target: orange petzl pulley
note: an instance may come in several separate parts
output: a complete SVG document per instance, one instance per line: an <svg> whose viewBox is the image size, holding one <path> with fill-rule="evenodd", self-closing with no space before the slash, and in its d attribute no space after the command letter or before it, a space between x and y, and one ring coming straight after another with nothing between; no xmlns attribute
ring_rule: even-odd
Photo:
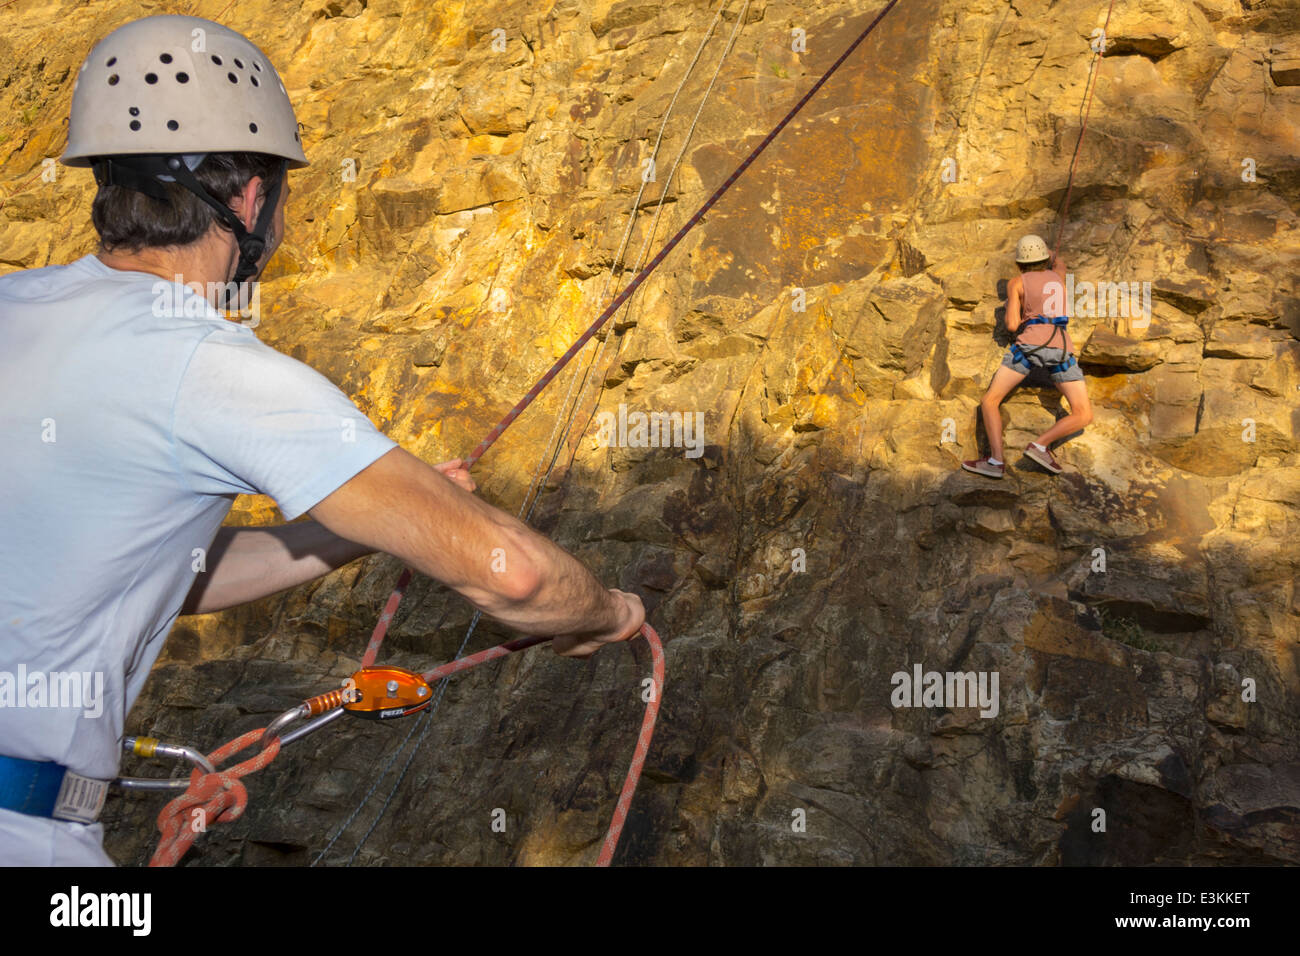
<svg viewBox="0 0 1300 956"><path fill-rule="evenodd" d="M355 685L344 690L342 706L349 714L366 719L383 720L406 716L427 707L433 696L429 685L420 674L400 668L388 666L370 666L357 671L351 679Z"/></svg>

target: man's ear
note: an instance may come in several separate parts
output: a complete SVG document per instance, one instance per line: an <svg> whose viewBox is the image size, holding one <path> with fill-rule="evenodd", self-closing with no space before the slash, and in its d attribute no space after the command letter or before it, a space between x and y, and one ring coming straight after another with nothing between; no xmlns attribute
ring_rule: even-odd
<svg viewBox="0 0 1300 956"><path fill-rule="evenodd" d="M255 227L264 197L259 197L259 191L264 181L259 177L254 175L237 196L234 210L250 233Z"/></svg>

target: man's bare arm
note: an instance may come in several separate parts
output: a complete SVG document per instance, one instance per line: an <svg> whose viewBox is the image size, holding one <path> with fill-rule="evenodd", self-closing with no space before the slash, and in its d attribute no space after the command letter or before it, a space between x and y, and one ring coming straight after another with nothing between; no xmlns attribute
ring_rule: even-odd
<svg viewBox="0 0 1300 956"><path fill-rule="evenodd" d="M420 460L398 447L383 456L313 508L312 517L341 537L396 556L424 574L444 582L485 613L527 634L556 636L556 653L585 657L602 644L627 638L638 632L645 615L637 596L607 589L575 558L513 517L470 494Z"/></svg>
<svg viewBox="0 0 1300 956"><path fill-rule="evenodd" d="M376 550L339 537L317 522L304 522L268 528L221 528L209 549L205 561L208 569L198 575L181 609L181 615L210 613L237 606L305 583Z"/></svg>
<svg viewBox="0 0 1300 956"><path fill-rule="evenodd" d="M376 549L343 539L315 521L267 528L221 528L206 554L206 570L197 577L180 611L181 615L211 613L238 606L308 582L368 554ZM477 487L459 458L432 466L468 492Z"/></svg>

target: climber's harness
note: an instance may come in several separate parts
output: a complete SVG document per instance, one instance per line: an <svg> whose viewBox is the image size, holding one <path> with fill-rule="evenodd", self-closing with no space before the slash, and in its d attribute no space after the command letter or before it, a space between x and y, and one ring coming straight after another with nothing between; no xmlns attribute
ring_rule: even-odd
<svg viewBox="0 0 1300 956"><path fill-rule="evenodd" d="M28 815L87 824L95 822L103 808L109 782L80 775L55 762L30 760L0 755L0 808Z"/></svg>
<svg viewBox="0 0 1300 956"><path fill-rule="evenodd" d="M1068 324L1068 316L1047 317L1040 314L1024 321L1021 328L1038 324L1051 324L1053 328L1051 339L1041 345L1023 347L1018 343L1013 343L1010 347L1010 355L1014 363L1032 367L1027 358L1051 346L1057 336ZM1050 375L1066 372L1077 364L1076 358L1070 354L1062 363L1050 366L1043 366Z"/></svg>

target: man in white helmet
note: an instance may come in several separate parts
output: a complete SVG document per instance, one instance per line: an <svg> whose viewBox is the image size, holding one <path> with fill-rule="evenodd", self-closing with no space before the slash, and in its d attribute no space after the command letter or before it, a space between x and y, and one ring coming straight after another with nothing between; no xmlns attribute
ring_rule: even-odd
<svg viewBox="0 0 1300 956"><path fill-rule="evenodd" d="M292 107L274 66L248 39L209 20L156 15L121 26L93 48L76 81L64 164L93 167L99 187L92 212L100 249L74 262L0 276L0 441L7 451L0 481L0 862L11 865L108 864L97 819L107 782L116 776L125 719L177 615L233 607L309 581L378 549L449 585L482 611L529 634L554 635L557 653L581 658L639 631L645 613L637 596L605 588L574 558L512 517L472 496L474 484L459 460L432 467L396 447L324 376L260 343L250 328L216 312L230 286L259 276L283 234L287 170L307 165ZM289 521L309 512L314 521L257 529L221 527L236 495L270 494ZM505 572L494 574L493 549L505 555Z"/></svg>
<svg viewBox="0 0 1300 956"><path fill-rule="evenodd" d="M1084 428L1093 420L1090 401L1068 329L1068 310L1065 298L1065 264L1058 258L1054 259L1042 237L1027 234L1018 241L1016 259L1021 273L1008 282L1005 327L1016 337L982 400L981 410L991 453L983 459L962 461L963 469L991 478L1002 479L1004 472L1002 429L999 404L1035 368L1044 368L1068 402L1071 411L1026 446L1025 455L1055 475L1064 470L1051 452L1052 443Z"/></svg>

